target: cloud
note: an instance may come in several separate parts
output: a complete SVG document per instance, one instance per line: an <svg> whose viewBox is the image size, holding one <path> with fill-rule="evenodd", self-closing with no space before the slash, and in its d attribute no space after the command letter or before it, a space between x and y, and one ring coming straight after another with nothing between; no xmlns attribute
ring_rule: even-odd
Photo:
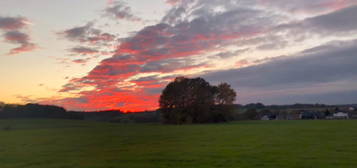
<svg viewBox="0 0 357 168"><path fill-rule="evenodd" d="M22 17L4 17L0 16L0 29L6 31L18 30L24 28L28 25L28 20L26 18Z"/></svg>
<svg viewBox="0 0 357 168"><path fill-rule="evenodd" d="M356 17L357 13L357 5L339 10L335 12L330 13L307 19L303 22L304 26L309 27L311 26L316 32L323 30L329 32L343 32L347 33L352 31L356 32L357 30L357 23L353 21Z"/></svg>
<svg viewBox="0 0 357 168"><path fill-rule="evenodd" d="M138 22L136 21L141 21L141 19L133 14L131 8L124 3L125 2L119 1L115 1L117 2L112 2L104 11L105 14L104 15L114 19L117 20L122 20L133 21Z"/></svg>
<svg viewBox="0 0 357 168"><path fill-rule="evenodd" d="M177 70L187 70L198 67L205 66L204 64L196 64L194 60L186 59L164 59L162 60L149 62L141 66L140 72L160 72L162 73L167 72L171 72Z"/></svg>
<svg viewBox="0 0 357 168"><path fill-rule="evenodd" d="M250 50L247 48L243 49L240 49L233 51L222 52L212 56L213 57L217 57L223 59L234 57L236 57Z"/></svg>
<svg viewBox="0 0 357 168"><path fill-rule="evenodd" d="M19 44L27 43L29 40L29 36L27 34L17 31L9 31L4 34L4 37L7 42L16 43L21 43Z"/></svg>
<svg viewBox="0 0 357 168"><path fill-rule="evenodd" d="M85 65L89 60L90 62L90 58L87 58L83 59L78 59L72 60L73 63Z"/></svg>
<svg viewBox="0 0 357 168"><path fill-rule="evenodd" d="M91 55L98 54L99 52L98 50L87 47L79 46L77 47L71 48L70 51L71 52L74 54L85 55Z"/></svg>
<svg viewBox="0 0 357 168"><path fill-rule="evenodd" d="M115 35L105 32L100 29L96 28L94 22L90 22L82 26L78 26L71 28L65 30L57 33L61 37L73 42L78 43L77 45L67 50L70 52L70 56L86 56L86 58L79 58L72 60L65 58L59 58L60 62L67 65L73 64L72 63L85 65L89 61L94 58L105 55L112 54L113 52L112 46L118 42Z"/></svg>
<svg viewBox="0 0 357 168"><path fill-rule="evenodd" d="M36 47L36 45L30 42L30 38L27 34L17 31L9 31L4 34L5 41L11 43L15 44L19 44L20 46L16 48L10 50L9 54L19 54L19 53L31 51L35 49Z"/></svg>
<svg viewBox="0 0 357 168"><path fill-rule="evenodd" d="M295 95L316 97L314 102L318 102L325 99L321 97L312 96L312 95L327 94L331 92L346 92L349 90L357 91L357 87L345 87L343 86L357 84L357 77L356 79L357 70L354 65L357 60L357 41L342 41L334 42L304 51L296 55L283 57L258 65L244 68L227 70L209 73L203 76L208 80L215 83L226 81L230 83L238 92L243 90L244 94L240 94L242 102L256 101L260 101L272 103L277 103L285 97L294 97ZM255 93L254 98L249 97L251 93ZM296 103L294 102L289 102L283 101L286 103Z"/></svg>
<svg viewBox="0 0 357 168"><path fill-rule="evenodd" d="M37 46L33 43L32 43L29 35L21 31L22 29L26 28L29 22L27 18L21 17L4 17L0 16L0 29L4 32L3 36L6 42L13 44L18 44L21 46L11 49L9 52L10 55L22 53L31 51L37 48Z"/></svg>
<svg viewBox="0 0 357 168"><path fill-rule="evenodd" d="M308 0L290 0L288 4L285 0L276 0L272 1L268 0L244 0L240 2L240 4L246 6L256 6L265 8L269 8L273 10L278 10L279 12L283 12L287 14L300 14L308 16L309 15L318 15L330 12L351 6L357 4L356 0L316 0L312 1Z"/></svg>
<svg viewBox="0 0 357 168"><path fill-rule="evenodd" d="M60 35L63 37L64 37L69 40L74 41L85 43L97 44L100 43L106 43L111 42L115 40L115 36L109 33L105 33L103 32L99 29L95 28L93 23L91 22L90 22L83 26L80 26L74 27L58 33Z"/></svg>
<svg viewBox="0 0 357 168"><path fill-rule="evenodd" d="M196 75L206 72L209 61L212 64L223 59L230 59L253 49L272 51L272 49L283 49L292 44L302 44L309 36L302 30L309 30L310 34L321 35L317 28L325 29L332 32L349 30L353 31L354 23L349 24L346 28L332 30L326 23L346 16L344 22L351 18L348 13L355 13L349 9L325 7L322 1L311 2L315 5L321 5L323 9L313 12L307 17L294 17L295 13L291 11L293 6L297 7L295 11L300 11L304 9L309 13L314 7L304 7L305 3L295 0L287 2L280 0L274 1L256 0L230 1L214 0L184 0L172 7L158 24L147 26L121 41L112 57L103 60L85 76L69 81L61 91L70 93L75 92L78 97L87 98L91 103L85 108L112 108L117 107L118 103L126 106L119 106L125 109L133 108L137 110L152 109L156 108L159 90L168 82L163 76L173 76L188 69L188 73L182 75ZM326 61L326 66L317 65L317 61L326 60L319 55L310 53L303 57L290 56L285 58L272 58L264 56L252 58L243 58L235 59L232 65L236 67L248 67L246 68L215 72L220 69L208 69L211 73L205 76L212 81L229 81L232 85L246 89L272 87L286 87L291 90L290 86L300 82L301 86L307 84L319 84L331 81L340 75L334 75L343 71L336 71L326 78L316 78L315 75L324 75L323 71L313 66L329 69L332 62ZM90 30L91 24L71 30L65 33L75 39L83 39ZM335 44L326 46L330 49L342 47ZM329 53L336 50L329 50L324 54L333 55L338 53ZM119 5L118 9L126 11L125 7ZM306 76L305 70L314 71ZM237 77L238 81L231 79L236 73ZM71 107L70 101L65 105ZM146 107L139 103L147 103ZM325 0L324 2L330 2L333 0ZM270 59L270 63L264 63ZM290 67L289 64L295 65ZM257 65L250 67L246 66Z"/></svg>
<svg viewBox="0 0 357 168"><path fill-rule="evenodd" d="M30 103L34 103L38 100L35 99L30 97L30 96L16 95L15 97L21 101L23 102Z"/></svg>
<svg viewBox="0 0 357 168"><path fill-rule="evenodd" d="M357 24L353 21L355 16L357 13L357 5L353 5L355 6L351 6L341 9L337 10L324 14L306 18L302 20L294 21L287 23L278 25L272 32L276 34L285 34L284 36L280 36L280 39L287 38L293 38L294 35L296 40L297 39L303 40L307 38L311 38L311 36L319 36L319 38L323 38L328 36L333 37L333 36L338 37L344 36L349 37L357 32ZM277 38L275 41L280 41ZM284 45L284 40L280 40L282 41Z"/></svg>
<svg viewBox="0 0 357 168"><path fill-rule="evenodd" d="M143 28L134 35L125 39L118 45L117 50L113 56L104 60L85 76L75 80L71 80L68 84L63 87L62 92L78 92L80 97L91 97L91 94L100 93L115 94L113 95L127 94L138 99L128 99L121 96L124 100L131 100L126 102L126 106L120 108L129 108L128 104L136 104L141 101L145 101L148 105L144 109L152 109L157 107L157 99L153 98L146 100L140 95L152 95L157 98L158 92L168 81L159 79L155 81L139 81L132 79L139 75L150 73L168 74L179 71L189 71L207 67L207 65L200 60L194 57L201 54L207 53L213 50L218 50L220 46L224 46L237 39L248 38L253 37L274 25L277 19L271 20L272 13L254 9L240 8L235 9L231 8L231 10L223 12L213 13L203 12L201 8L197 14L200 15L204 13L209 15L173 24L165 22ZM66 31L67 36L76 39L81 39L88 30L90 25ZM97 96L91 100L93 105L100 97ZM90 92L84 91L86 88L95 88ZM106 99L108 104L112 99ZM118 104L119 100L115 99L118 102L112 104ZM108 91L116 91L111 93Z"/></svg>
<svg viewBox="0 0 357 168"><path fill-rule="evenodd" d="M182 1L180 0L166 0L165 2L168 4L172 5L176 5L180 2Z"/></svg>
<svg viewBox="0 0 357 168"><path fill-rule="evenodd" d="M83 26L76 27L66 30L65 31L60 33L61 34L62 34L67 38L71 40L75 40L84 41L84 39L87 39L86 36L88 34L94 31L90 31L90 29L92 25L92 24L89 23Z"/></svg>

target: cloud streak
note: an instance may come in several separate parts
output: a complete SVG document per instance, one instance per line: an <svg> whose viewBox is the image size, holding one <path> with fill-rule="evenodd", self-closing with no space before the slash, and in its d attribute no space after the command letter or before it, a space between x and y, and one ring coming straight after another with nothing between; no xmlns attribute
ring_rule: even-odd
<svg viewBox="0 0 357 168"><path fill-rule="evenodd" d="M26 27L28 22L28 20L26 18L22 17L4 17L0 16L0 29L2 30L9 31L14 30L18 30Z"/></svg>
<svg viewBox="0 0 357 168"><path fill-rule="evenodd" d="M105 44L114 40L115 40L115 36L109 33L105 33L101 31L101 30L94 27L94 23L90 22L86 24L86 25L74 27L58 33L58 35L59 35L69 40L84 43L96 44L100 44L104 43Z"/></svg>
<svg viewBox="0 0 357 168"><path fill-rule="evenodd" d="M260 101L272 103L297 103L292 100L290 101L281 101L285 97L293 97L297 96L300 100L303 97L315 97L314 102L326 103L324 97L315 96L321 94L329 94L334 91L336 96L338 92L357 91L357 87L350 86L357 84L357 79L355 75L357 71L354 64L357 60L357 40L352 41L338 41L327 44L306 50L296 55L283 57L269 61L265 63L245 68L227 70L209 73L204 76L210 81L217 83L224 81L228 81L235 89L243 91L241 95L241 101L246 103L250 101ZM253 92L255 97L250 97ZM349 87L345 87L348 83Z"/></svg>
<svg viewBox="0 0 357 168"><path fill-rule="evenodd" d="M10 55L18 54L31 51L37 48L36 44L32 43L29 35L21 31L26 28L27 28L29 22L27 18L21 17L4 17L0 16L0 29L4 32L3 36L5 41L12 44L17 44L21 46L11 49L9 52Z"/></svg>
<svg viewBox="0 0 357 168"><path fill-rule="evenodd" d="M130 7L125 4L125 3L121 1L117 1L109 4L109 5L104 11L104 15L110 18L118 21L120 20L124 20L138 22L142 21L140 18L134 15Z"/></svg>

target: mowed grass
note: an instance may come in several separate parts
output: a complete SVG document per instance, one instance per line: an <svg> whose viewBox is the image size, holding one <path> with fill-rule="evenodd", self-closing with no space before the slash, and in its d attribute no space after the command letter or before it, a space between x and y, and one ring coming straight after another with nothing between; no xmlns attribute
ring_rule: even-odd
<svg viewBox="0 0 357 168"><path fill-rule="evenodd" d="M144 168L209 168L214 167L237 168L259 168L263 167L276 168L357 168L357 121L352 120L328 121L246 121L223 124L191 125L178 126L154 124L121 124L63 120L0 120L0 168Z"/></svg>

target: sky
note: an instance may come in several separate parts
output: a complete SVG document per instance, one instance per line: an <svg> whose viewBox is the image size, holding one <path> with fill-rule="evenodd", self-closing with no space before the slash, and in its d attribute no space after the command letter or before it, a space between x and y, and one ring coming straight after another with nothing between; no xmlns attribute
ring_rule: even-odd
<svg viewBox="0 0 357 168"><path fill-rule="evenodd" d="M243 104L258 102L266 104L318 103L333 104L342 104L357 103L357 20L357 0L351 0L173 0L63 0L59 1L47 0L0 0L0 101L7 103L36 103L62 106L69 110L83 110L87 111L113 109L128 111L152 110L158 108L158 99L163 88L177 76L202 77L213 84L228 82L238 94L236 103Z"/></svg>

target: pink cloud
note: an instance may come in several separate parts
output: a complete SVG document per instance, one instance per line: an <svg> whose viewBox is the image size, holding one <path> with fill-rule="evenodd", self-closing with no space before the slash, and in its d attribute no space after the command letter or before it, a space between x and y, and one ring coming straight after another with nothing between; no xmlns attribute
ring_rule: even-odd
<svg viewBox="0 0 357 168"><path fill-rule="evenodd" d="M10 50L9 54L11 55L13 54L17 54L25 52L28 52L33 50L37 48L38 47L34 44L30 42L30 38L27 34L17 31L9 31L4 34L5 41L11 43L15 44L19 44L20 46L16 48Z"/></svg>
<svg viewBox="0 0 357 168"><path fill-rule="evenodd" d="M182 0L166 0L165 2L168 4L172 5L176 5Z"/></svg>
<svg viewBox="0 0 357 168"><path fill-rule="evenodd" d="M133 14L131 7L127 6L127 4L121 1L110 1L108 4L107 8L104 10L105 16L116 19L117 20L124 20L137 22L142 20L141 19Z"/></svg>
<svg viewBox="0 0 357 168"><path fill-rule="evenodd" d="M34 50L38 47L34 44L30 44L32 43L28 44L24 44L19 47L15 48L10 50L9 54L11 55L18 54L26 52L29 52Z"/></svg>
<svg viewBox="0 0 357 168"><path fill-rule="evenodd" d="M28 20L26 18L22 17L4 17L0 16L0 29L7 31L18 30L26 27L28 22Z"/></svg>
<svg viewBox="0 0 357 168"><path fill-rule="evenodd" d="M27 28L27 27L29 20L23 17L1 17L0 15L0 30L4 31L4 37L5 41L12 44L17 44L21 46L14 48L9 51L9 54L12 55L31 51L37 48L37 46L33 43L32 43L30 38L29 35L21 31L23 29Z"/></svg>

